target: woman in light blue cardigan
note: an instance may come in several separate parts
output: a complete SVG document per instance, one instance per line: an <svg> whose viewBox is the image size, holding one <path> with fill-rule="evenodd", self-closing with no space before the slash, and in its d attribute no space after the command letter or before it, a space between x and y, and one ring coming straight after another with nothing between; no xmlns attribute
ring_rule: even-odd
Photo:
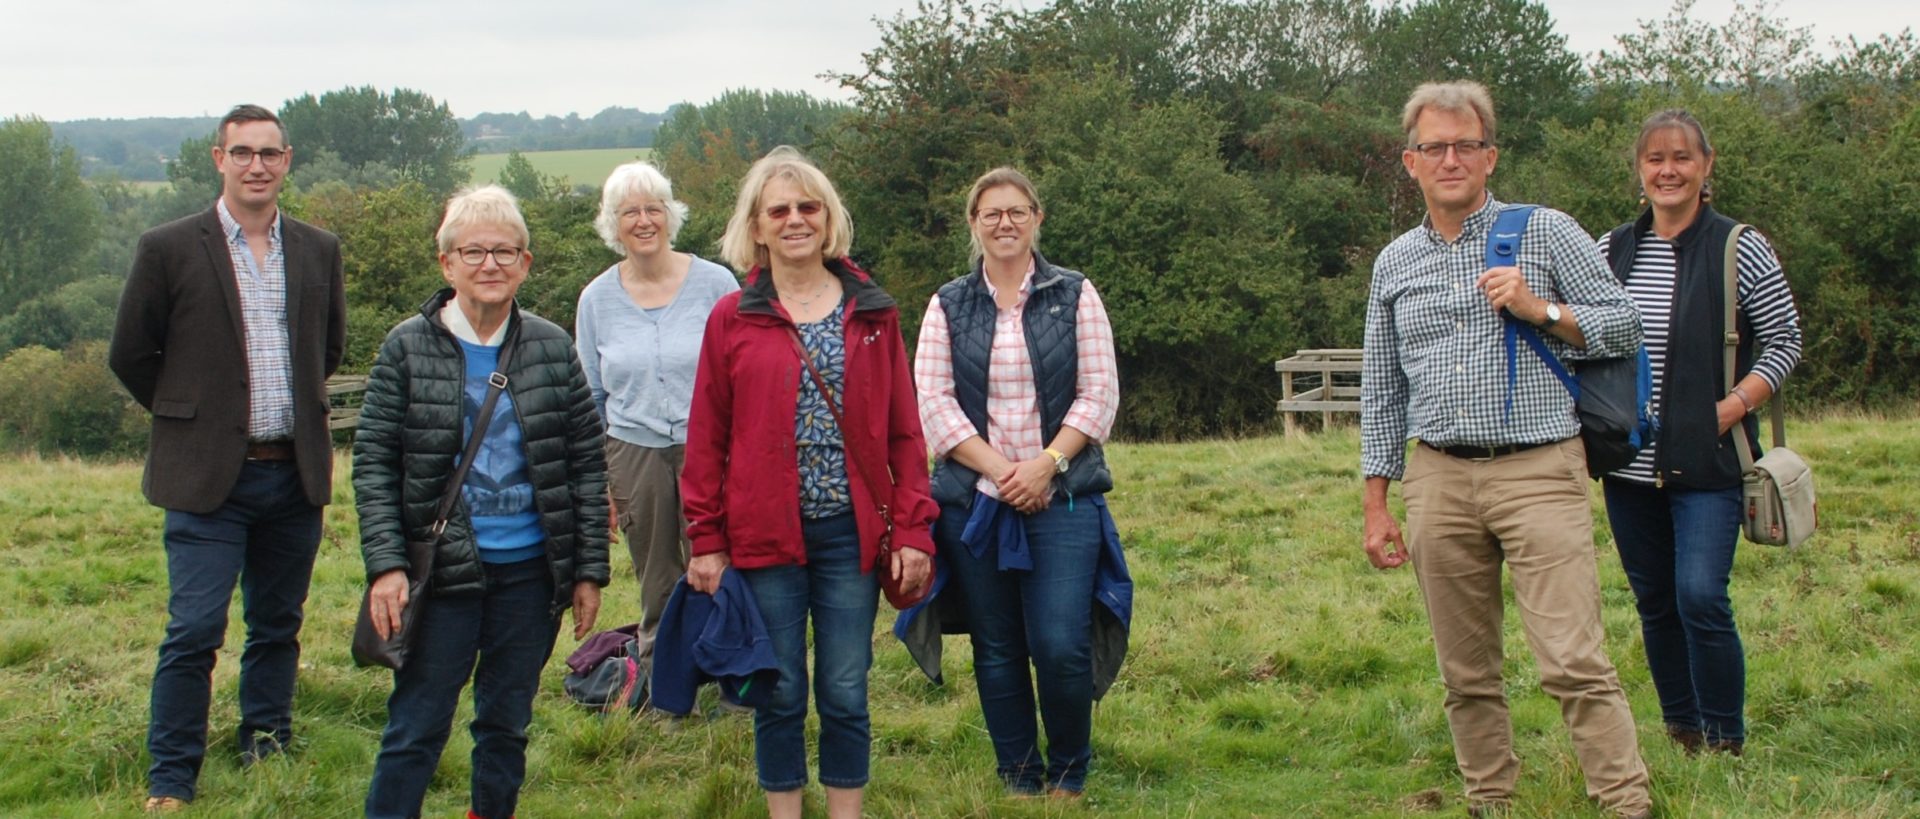
<svg viewBox="0 0 1920 819"><path fill-rule="evenodd" d="M686 206L673 198L670 181L649 163L635 162L618 166L605 182L596 227L607 244L625 257L590 282L581 292L576 317L577 352L606 429L606 456L615 532L624 533L640 587L643 616L639 638L641 662L649 662L658 623L674 584L684 571L689 551L678 488L693 385L706 318L719 298L740 288L733 274L718 264L672 249L672 241L688 215Z"/></svg>

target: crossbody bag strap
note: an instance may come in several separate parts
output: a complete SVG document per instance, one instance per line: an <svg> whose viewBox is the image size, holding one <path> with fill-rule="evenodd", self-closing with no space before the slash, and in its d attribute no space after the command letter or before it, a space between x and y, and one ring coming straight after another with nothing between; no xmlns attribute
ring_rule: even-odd
<svg viewBox="0 0 1920 819"><path fill-rule="evenodd" d="M498 400L508 383L507 370L513 353L518 329L514 327L508 338L503 341L495 369L490 375L488 392L481 403L461 459L445 488L431 532L432 537L437 539L446 527L461 488L482 443Z"/></svg>
<svg viewBox="0 0 1920 819"><path fill-rule="evenodd" d="M847 451L850 459L860 466L864 478L876 496L876 504L890 533L892 526L889 503L877 499L881 487L891 488L893 484L890 467L888 480L884 482L876 481L864 466L865 461L852 451L852 437L841 413L834 401L834 394L814 364L796 328L789 324L785 329L806 370L823 397L842 434L843 446Z"/></svg>
<svg viewBox="0 0 1920 819"><path fill-rule="evenodd" d="M1738 243L1741 235L1751 228L1740 223L1728 235L1724 252L1723 318L1724 328L1723 366L1724 374L1724 394L1731 394L1735 385L1737 361L1737 350L1740 340L1737 322L1738 282ZM1768 403L1773 447L1780 448L1785 446L1783 402L1777 390ZM1733 438L1742 474L1753 471L1754 457L1742 424L1737 426Z"/></svg>

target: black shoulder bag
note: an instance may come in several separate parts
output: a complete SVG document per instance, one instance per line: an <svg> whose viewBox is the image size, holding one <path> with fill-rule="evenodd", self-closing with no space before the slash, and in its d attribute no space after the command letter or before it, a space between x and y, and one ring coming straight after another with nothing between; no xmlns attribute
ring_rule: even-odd
<svg viewBox="0 0 1920 819"><path fill-rule="evenodd" d="M374 628L371 609L371 580L362 601L354 632L351 651L354 662L359 667L380 666L400 671L406 660L426 597L436 552L465 479L486 433L495 407L508 382L506 373L514 347L514 340L511 336L503 342L495 370L489 377L489 390L480 406L460 462L447 483L427 539L407 542L408 568L408 598L402 610L400 628L383 639Z"/></svg>

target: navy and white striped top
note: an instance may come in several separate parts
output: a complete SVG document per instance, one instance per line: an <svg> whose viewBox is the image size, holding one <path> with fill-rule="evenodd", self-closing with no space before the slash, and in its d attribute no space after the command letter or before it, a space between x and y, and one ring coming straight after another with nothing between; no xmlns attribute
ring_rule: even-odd
<svg viewBox="0 0 1920 819"><path fill-rule="evenodd" d="M1752 368L1775 392L1802 357L1802 335L1794 302L1781 266L1768 240L1751 227L1740 236L1738 247L1738 304L1754 331L1757 352ZM1649 229L1639 242L1625 286L1641 314L1645 345L1651 364L1653 383L1653 412L1659 416L1677 275L1674 245ZM1654 465L1657 441L1643 448L1632 463L1609 476L1648 485L1655 483ZM1596 243L1603 258L1608 253L1611 232L1602 234Z"/></svg>

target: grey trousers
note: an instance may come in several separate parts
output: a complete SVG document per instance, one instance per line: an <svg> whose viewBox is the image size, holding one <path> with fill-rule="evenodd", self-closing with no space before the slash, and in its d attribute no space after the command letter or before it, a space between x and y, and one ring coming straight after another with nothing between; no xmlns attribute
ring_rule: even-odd
<svg viewBox="0 0 1920 819"><path fill-rule="evenodd" d="M642 611L638 658L644 663L650 659L660 618L676 581L685 573L691 543L685 536L686 524L682 516L678 482L684 456L684 446L656 448L639 446L608 437L606 441L606 457L610 490L618 512L617 527L625 539L640 588Z"/></svg>

